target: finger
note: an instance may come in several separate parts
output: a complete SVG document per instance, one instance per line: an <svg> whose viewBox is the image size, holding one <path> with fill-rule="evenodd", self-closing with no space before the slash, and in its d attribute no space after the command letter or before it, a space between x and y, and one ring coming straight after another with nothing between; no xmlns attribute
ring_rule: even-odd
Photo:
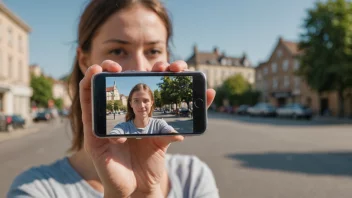
<svg viewBox="0 0 352 198"><path fill-rule="evenodd" d="M152 69L152 72L162 72L166 71L169 65L169 64L165 62L160 61L156 63L155 63Z"/></svg>
<svg viewBox="0 0 352 198"><path fill-rule="evenodd" d="M160 148L164 150L166 150L171 143L176 142L180 142L184 140L184 136L180 135L172 135L168 136L156 137L154 140L155 142L159 147Z"/></svg>
<svg viewBox="0 0 352 198"><path fill-rule="evenodd" d="M168 68L169 71L174 72L179 72L187 70L188 66L186 62L184 61L176 61L172 63L171 63L169 67Z"/></svg>
<svg viewBox="0 0 352 198"><path fill-rule="evenodd" d="M102 62L101 66L103 70L103 71L112 72L120 72L122 71L122 67L117 63L113 61L110 60L106 60Z"/></svg>
<svg viewBox="0 0 352 198"><path fill-rule="evenodd" d="M109 138L109 141L114 144L118 144L125 143L127 140L127 138Z"/></svg>
<svg viewBox="0 0 352 198"><path fill-rule="evenodd" d="M213 89L208 89L206 93L207 93L207 108L209 108L213 101L215 97L216 93L217 92Z"/></svg>

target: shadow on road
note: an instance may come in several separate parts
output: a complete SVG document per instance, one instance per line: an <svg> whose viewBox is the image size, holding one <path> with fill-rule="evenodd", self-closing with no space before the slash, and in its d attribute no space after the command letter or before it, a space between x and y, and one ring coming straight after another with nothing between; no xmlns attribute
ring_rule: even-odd
<svg viewBox="0 0 352 198"><path fill-rule="evenodd" d="M296 120L288 118L268 117L257 117L245 116L230 114L214 112L208 112L208 117L212 119L220 119L231 120L245 123L256 124L264 124L268 125L285 126L299 127L304 126L310 126L341 125L352 126L352 119L348 119L328 118L312 118L311 120L301 119Z"/></svg>
<svg viewBox="0 0 352 198"><path fill-rule="evenodd" d="M176 120L174 121L168 121L167 123L173 127L177 132L185 134L189 133L188 134L193 132L193 120Z"/></svg>
<svg viewBox="0 0 352 198"><path fill-rule="evenodd" d="M277 171L292 172L308 174L319 175L351 176L352 176L352 151L348 151L344 152L334 152L300 153L279 153L237 154L230 154L225 157L241 162L241 166L249 168L271 170Z"/></svg>

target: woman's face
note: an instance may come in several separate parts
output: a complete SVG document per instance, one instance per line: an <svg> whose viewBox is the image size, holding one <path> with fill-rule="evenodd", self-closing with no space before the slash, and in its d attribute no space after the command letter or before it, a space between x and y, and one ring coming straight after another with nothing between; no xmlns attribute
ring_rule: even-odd
<svg viewBox="0 0 352 198"><path fill-rule="evenodd" d="M148 92L144 90L140 90L133 93L132 96L130 103L131 106L136 117L137 118L141 118L148 117L152 107L153 103L153 102Z"/></svg>
<svg viewBox="0 0 352 198"><path fill-rule="evenodd" d="M80 66L83 73L90 66L94 64L100 64L105 60L112 60L120 64L123 70L128 70L151 71L152 67L155 63L160 61L167 62L167 31L163 22L154 12L138 4L128 9L122 10L114 14L102 25L94 38L93 37L91 52L88 54L84 54L80 53Z"/></svg>

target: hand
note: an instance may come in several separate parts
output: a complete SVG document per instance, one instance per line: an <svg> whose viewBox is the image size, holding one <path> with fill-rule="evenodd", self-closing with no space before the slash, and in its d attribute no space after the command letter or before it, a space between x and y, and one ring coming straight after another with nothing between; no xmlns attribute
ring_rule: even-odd
<svg viewBox="0 0 352 198"><path fill-rule="evenodd" d="M132 195L139 195L156 197L161 196L161 191L160 184L163 177L166 173L165 166L165 157L166 151L170 143L183 140L183 136L179 135L148 138L139 139L115 138L104 139L98 138L93 134L92 123L91 98L91 79L93 75L103 71L114 72L122 72L121 66L112 61L105 61L100 65L94 65L87 69L84 77L80 83L80 100L82 111L82 116L84 135L84 147L91 158L98 174L104 187L104 193L106 197L110 196L115 197L128 197ZM167 71L178 72L183 71L187 68L187 64L181 60L170 65L162 63L155 64L152 71ZM215 96L215 90L207 90L208 108Z"/></svg>

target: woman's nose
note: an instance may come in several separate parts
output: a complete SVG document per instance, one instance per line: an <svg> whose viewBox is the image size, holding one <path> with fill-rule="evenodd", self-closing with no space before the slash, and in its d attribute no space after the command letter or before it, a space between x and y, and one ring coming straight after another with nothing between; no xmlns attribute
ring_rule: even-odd
<svg viewBox="0 0 352 198"><path fill-rule="evenodd" d="M149 62L147 58L145 57L144 53L140 52L139 52L137 53L136 53L132 56L130 62L131 60L131 65L133 68L133 70L140 71L150 71L152 70L152 66Z"/></svg>

